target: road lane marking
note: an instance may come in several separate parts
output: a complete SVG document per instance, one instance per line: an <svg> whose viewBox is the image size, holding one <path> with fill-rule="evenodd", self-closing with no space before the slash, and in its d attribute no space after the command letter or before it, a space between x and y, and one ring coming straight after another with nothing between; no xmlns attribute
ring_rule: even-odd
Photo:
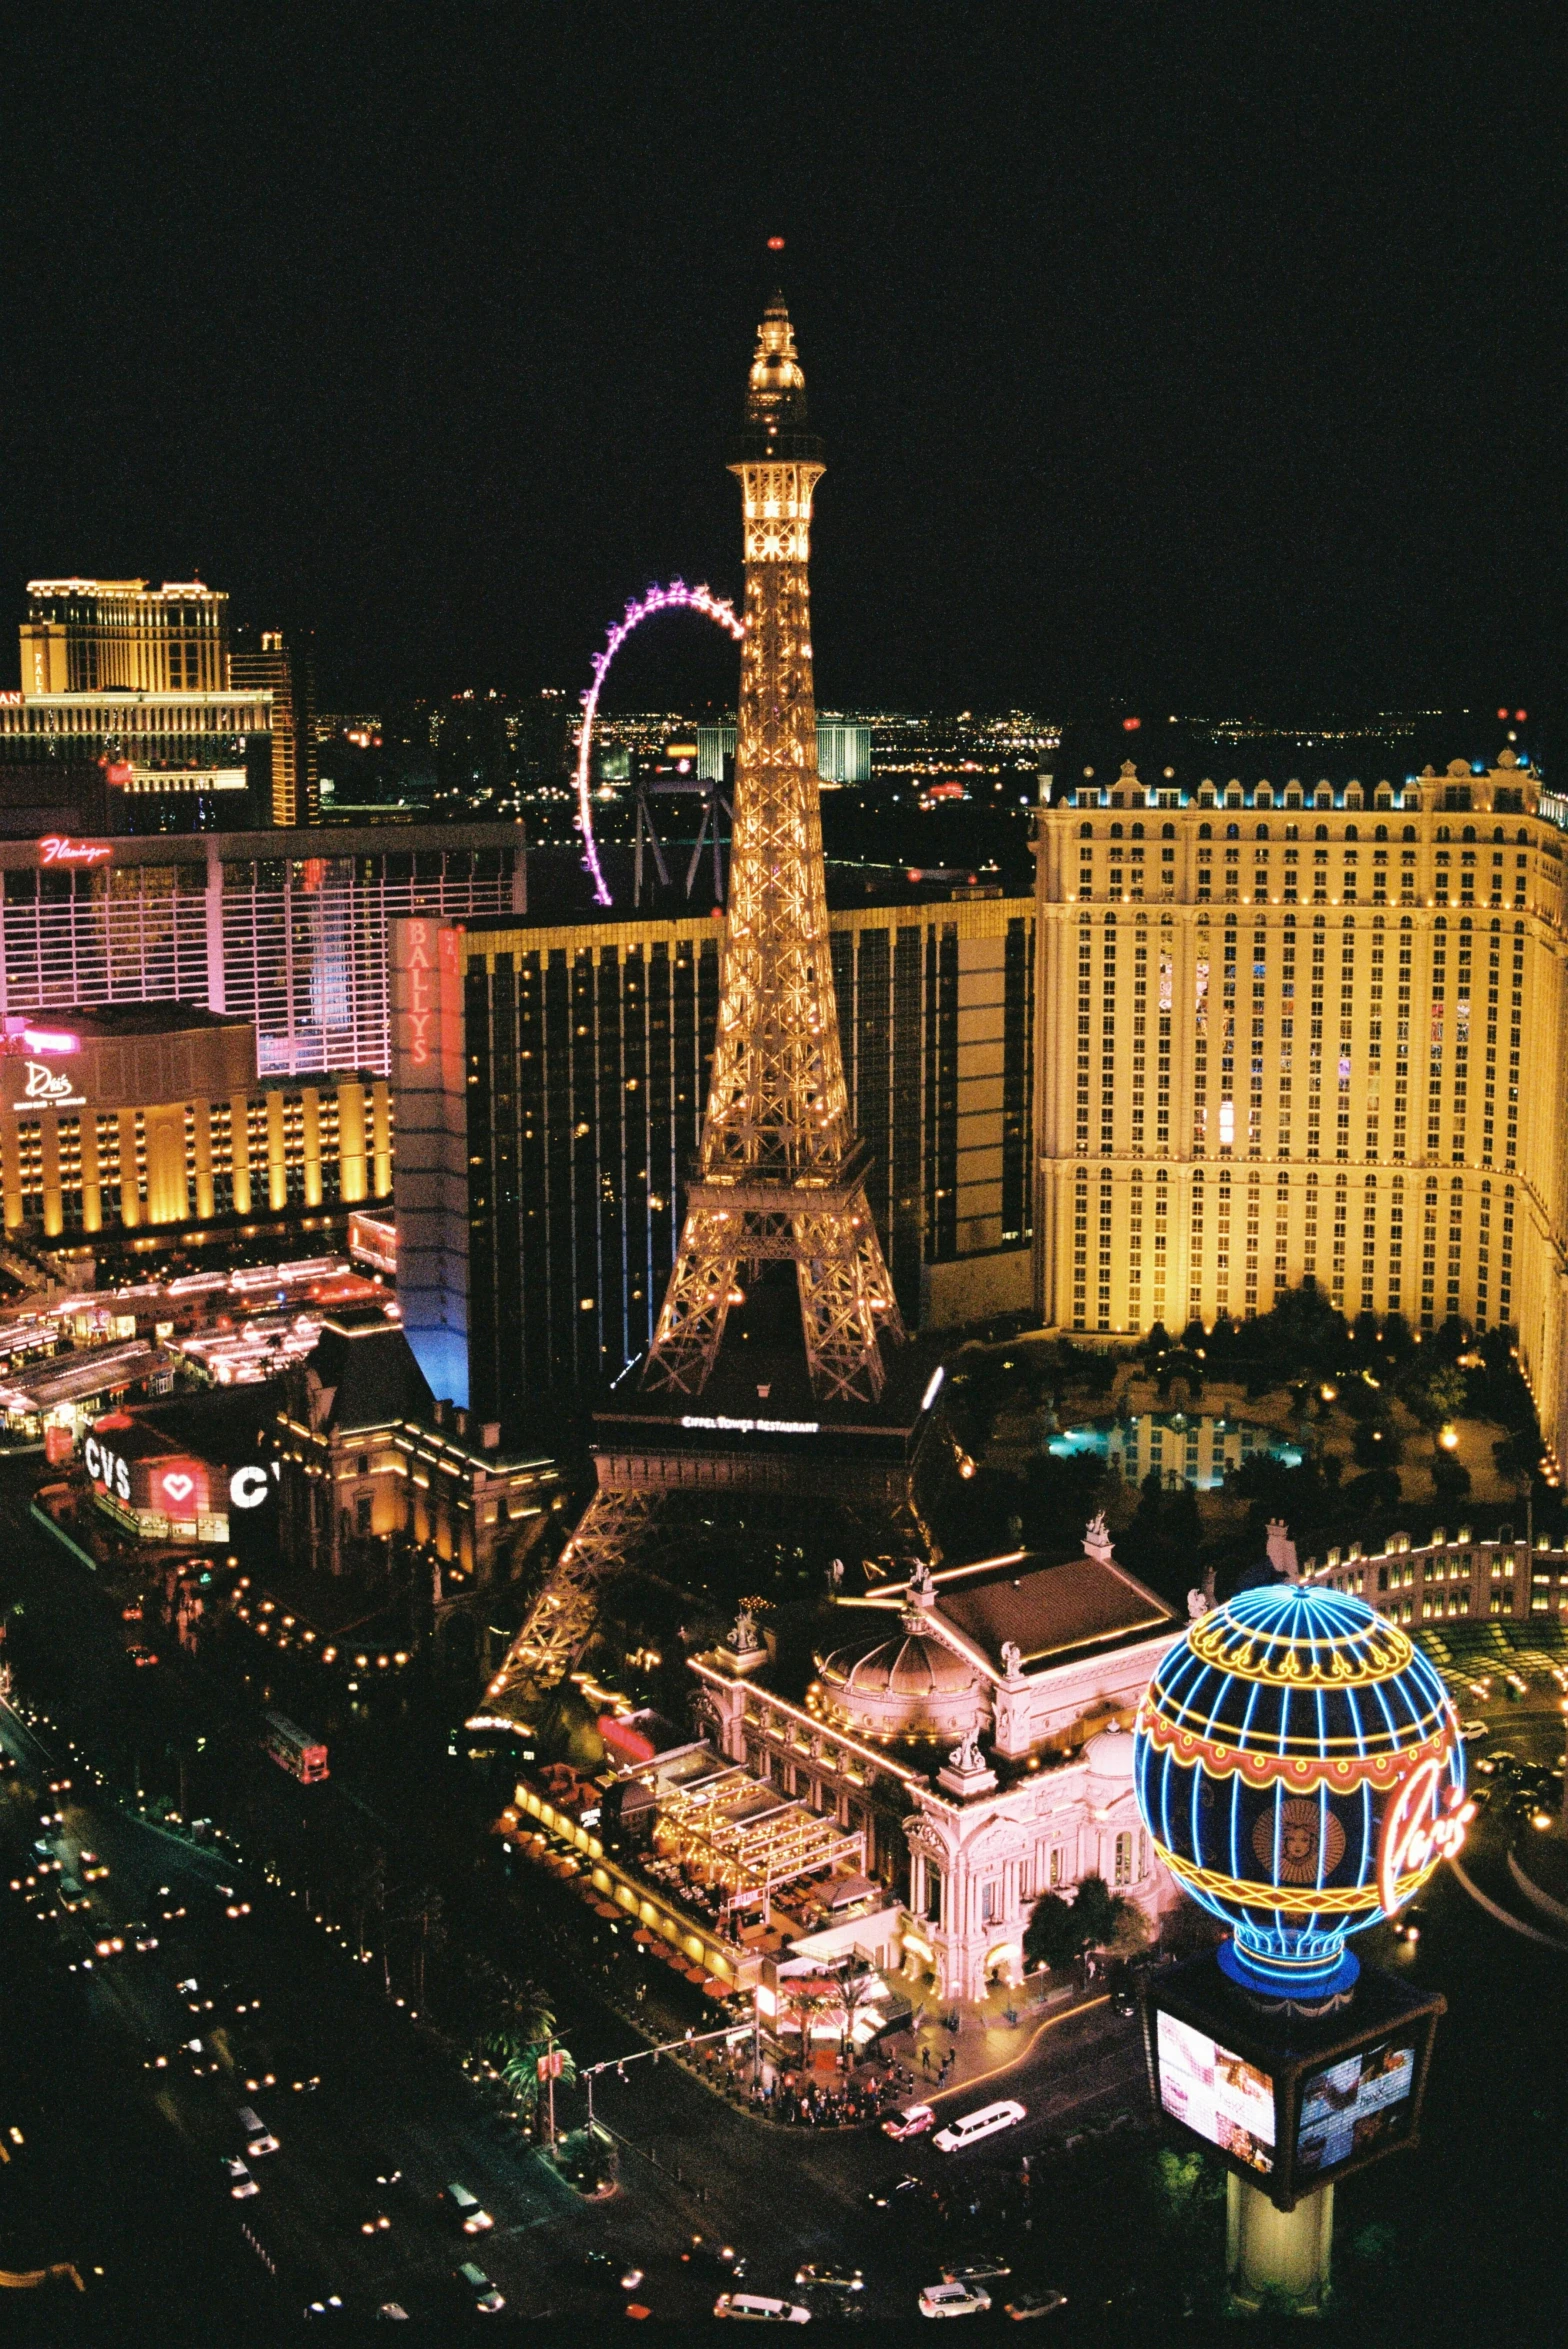
<svg viewBox="0 0 1568 2349"><path fill-rule="evenodd" d="M1459 1862L1450 1855L1449 1864L1454 1874L1474 1901L1495 1919L1520 1935L1561 1954L1568 1954L1568 1944L1515 1917L1501 1905L1493 1900L1473 1882Z"/></svg>

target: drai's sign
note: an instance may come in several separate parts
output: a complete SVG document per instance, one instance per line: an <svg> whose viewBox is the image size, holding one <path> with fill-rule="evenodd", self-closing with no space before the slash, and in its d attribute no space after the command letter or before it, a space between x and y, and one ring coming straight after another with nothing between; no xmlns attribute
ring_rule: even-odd
<svg viewBox="0 0 1568 2349"><path fill-rule="evenodd" d="M76 1092L74 1075L67 1071L54 1069L39 1060L28 1059L24 1064L24 1079L20 1099L52 1108L84 1106L85 1097Z"/></svg>

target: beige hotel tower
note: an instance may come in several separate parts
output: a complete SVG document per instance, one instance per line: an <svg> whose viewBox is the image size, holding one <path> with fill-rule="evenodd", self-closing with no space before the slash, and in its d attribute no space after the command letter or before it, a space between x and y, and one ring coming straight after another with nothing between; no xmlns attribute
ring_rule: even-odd
<svg viewBox="0 0 1568 2349"><path fill-rule="evenodd" d="M1345 1315L1400 1313L1420 1332L1457 1313L1481 1329L1512 1324L1550 1446L1564 1456L1563 985L1566 972L1562 849L1568 809L1506 748L1488 773L1462 763L1391 784L1145 784L1129 762L1114 781L1082 780L1039 811L1037 833L1036 1301L1045 1323L1069 1333L1127 1333L1268 1311L1277 1293L1311 1275Z"/></svg>

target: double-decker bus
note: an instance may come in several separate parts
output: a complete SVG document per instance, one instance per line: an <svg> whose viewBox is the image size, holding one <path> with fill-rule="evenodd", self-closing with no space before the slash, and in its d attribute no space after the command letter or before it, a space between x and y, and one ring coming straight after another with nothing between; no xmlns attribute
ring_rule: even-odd
<svg viewBox="0 0 1568 2349"><path fill-rule="evenodd" d="M325 1743L311 1735L279 1712L269 1711L264 1715L263 1742L265 1749L276 1762L302 1783L311 1783L326 1779L329 1774L328 1750Z"/></svg>

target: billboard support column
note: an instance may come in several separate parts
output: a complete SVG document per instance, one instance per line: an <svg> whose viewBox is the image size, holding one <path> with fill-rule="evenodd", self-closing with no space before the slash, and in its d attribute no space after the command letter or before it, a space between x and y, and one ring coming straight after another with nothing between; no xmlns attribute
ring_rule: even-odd
<svg viewBox="0 0 1568 2349"><path fill-rule="evenodd" d="M1289 2212L1280 2210L1266 2191L1233 2171L1227 2177L1226 2267L1231 2298L1243 2312L1315 2315L1325 2312L1330 2285L1334 2190L1332 2182L1305 2197Z"/></svg>

